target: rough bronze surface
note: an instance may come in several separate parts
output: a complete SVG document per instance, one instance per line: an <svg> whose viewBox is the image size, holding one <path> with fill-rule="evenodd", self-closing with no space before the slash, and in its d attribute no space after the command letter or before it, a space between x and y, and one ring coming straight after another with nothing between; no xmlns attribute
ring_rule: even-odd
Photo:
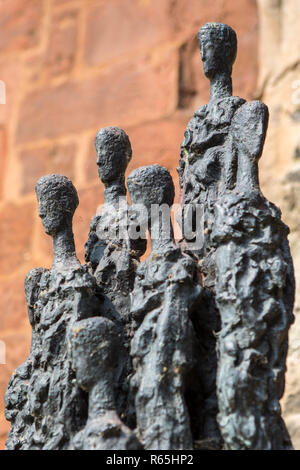
<svg viewBox="0 0 300 470"><path fill-rule="evenodd" d="M117 127L108 127L100 130L96 136L95 143L97 158L98 173L101 181L105 185L104 204L100 212L92 220L88 240L85 246L85 259L90 267L90 271L95 277L97 283L104 295L104 309L107 314L112 317L119 326L119 330L123 336L122 342L124 347L123 355L119 357L122 362L117 401L119 413L123 414L124 420L133 426L135 422L135 412L128 400L129 382L129 377L132 372L131 360L129 354L131 325L130 310L130 294L133 288L135 275L139 260L146 250L146 237L132 240L130 236L130 230L135 223L126 199L125 174L126 169L132 157L132 148L127 134L121 129Z"/></svg>
<svg viewBox="0 0 300 470"><path fill-rule="evenodd" d="M192 259L182 255L180 248L174 243L169 211L174 199L174 188L171 176L166 169L158 165L154 165L133 171L128 178L128 187L133 203L143 203L149 215L149 227L152 249L150 257L139 266L135 284L132 294L131 314L135 322L135 333L131 345L131 355L133 359L134 374L131 381L132 391L135 398L135 406L137 418L137 432L145 449L193 449L193 439L189 412L185 394L195 365L195 335L191 318L194 306L201 294L201 288L197 283L197 269ZM152 216L150 221L151 208L152 204L165 205L166 213Z"/></svg>
<svg viewBox="0 0 300 470"><path fill-rule="evenodd" d="M76 256L71 220L78 205L77 191L65 176L51 175L39 179L36 188L40 215L46 233L53 238L54 258L52 269L34 269L25 278L25 291L32 334L31 354L10 378L5 398L6 416L12 425L6 444L6 449L135 450L188 450L192 449L265 450L292 449L292 444L281 415L280 400L284 391L289 328L292 323L295 285L292 261L287 237L289 230L281 220L281 211L264 197L259 189L258 162L262 154L268 123L268 108L259 101L248 102L232 95L231 74L237 51L237 35L228 25L210 22L199 30L199 41L205 74L211 83L211 96L208 104L198 109L187 126L181 150L179 169L181 192L183 237L180 242L175 242L170 213L174 198L174 186L169 171L159 165L141 167L131 173L127 180L132 206L126 202L125 172L132 155L129 137L118 127L103 128L96 136L97 165L100 178L105 187L105 204L92 221L85 253L87 265L81 265ZM147 227L151 238L151 254L140 264L140 258L145 252Z"/></svg>
<svg viewBox="0 0 300 470"><path fill-rule="evenodd" d="M70 355L77 382L82 389L89 393L88 418L85 427L73 438L73 445L76 450L134 450L142 448L134 433L121 421L116 410L115 394L114 385L118 371L121 354L123 349L121 338L115 325L111 320L103 317L97 317L77 322L73 325L70 336Z"/></svg>
<svg viewBox="0 0 300 470"><path fill-rule="evenodd" d="M207 341L209 354L205 358L210 367L202 367L202 383L207 386L212 371L217 372L217 398L212 385L202 409L205 421L209 408L215 411L215 420L223 437L225 449L286 449L292 446L280 414L279 400L283 393L286 356L288 344L288 330L293 320L294 286L293 267L287 239L288 229L281 221L279 209L265 199L259 189L257 162L262 153L268 122L268 111L266 106L259 102L246 103L242 98L232 96L231 73L237 50L237 41L235 33L229 26L217 23L209 23L199 30L199 41L205 74L211 83L211 94L209 103L197 110L188 125L182 147L179 171L183 204L201 207L201 222L197 221L203 232L203 243L192 253L200 262L203 275L203 287L211 301L205 315L211 323L211 331L200 330L200 342ZM203 428L202 438L214 437L213 427ZM213 336L213 325L218 325L220 319L221 323L219 332ZM212 354L217 337L217 355ZM189 253L189 246L186 242L185 250ZM212 400L217 405L211 408Z"/></svg>
<svg viewBox="0 0 300 470"><path fill-rule="evenodd" d="M219 359L217 384L218 388L219 412L218 421L227 448L232 449L282 450L291 448L291 442L281 416L280 403L284 390L289 327L293 321L294 284L293 267L287 240L288 228L282 223L279 209L264 198L259 189L257 163L261 153L267 119L267 109L262 103L254 102L242 106L232 121L232 128L238 160L237 177L234 190L225 192L216 203L215 218L212 236L216 246L216 299L222 320L222 328L218 340Z"/></svg>
<svg viewBox="0 0 300 470"><path fill-rule="evenodd" d="M24 365L20 366L11 379L6 394L6 417L13 423L6 445L7 449L40 449L47 450L81 448L114 448L116 439L111 439L112 427L117 426L120 432L115 430L115 437L125 435L118 444L117 448L126 450L141 446L126 426L117 421L116 405L113 397L119 386L119 379L122 371L124 352L122 331L105 307L104 295L97 285L94 277L89 273L86 265L82 266L76 257L72 228L72 218L78 203L77 193L71 182L65 177L58 175L50 175L39 180L36 189L40 213L46 233L53 237L54 253L54 261L51 270L35 269L26 276L25 287L29 316L33 329L32 345L30 355ZM94 426L105 435L101 441L95 443L92 437ZM98 408L94 404L96 395L101 398ZM99 410L108 412L97 421ZM95 342L98 346L95 352L88 353L88 348L95 348ZM105 343L100 345L100 338L105 335ZM102 395L96 394L104 383ZM99 355L103 361L102 370L99 361ZM107 385L107 376L111 381L111 385ZM87 357L81 354L84 347ZM82 443L77 437L82 435ZM99 373L102 379L99 385ZM104 331L99 332L100 325Z"/></svg>
<svg viewBox="0 0 300 470"><path fill-rule="evenodd" d="M40 179L36 187L36 191L39 204L39 212L46 233L53 238L54 254L53 266L50 270L40 269L31 271L26 277L25 288L29 317L33 330L31 352L26 362L20 366L10 380L6 395L6 416L13 424L6 445L7 449L63 449L68 447L72 437L85 423L87 411L87 396L79 387L75 380L75 376L68 358L68 332L73 322L98 313L101 305L95 280L88 272L87 268L81 265L76 256L72 228L72 218L78 203L77 193L72 183L65 177L58 175L51 175Z"/></svg>
<svg viewBox="0 0 300 470"><path fill-rule="evenodd" d="M92 272L112 303L111 308L116 310L115 314L120 316L125 323L129 321L128 317L130 308L129 301L129 294L133 288L135 273L139 259L146 250L146 239L131 240L128 232L127 225L130 221L129 207L126 201L125 172L132 157L131 145L127 134L121 129L117 127L108 127L100 130L96 137L95 142L97 157L98 174L105 187L104 202L101 212L93 218L88 239L85 248L85 260L90 263Z"/></svg>

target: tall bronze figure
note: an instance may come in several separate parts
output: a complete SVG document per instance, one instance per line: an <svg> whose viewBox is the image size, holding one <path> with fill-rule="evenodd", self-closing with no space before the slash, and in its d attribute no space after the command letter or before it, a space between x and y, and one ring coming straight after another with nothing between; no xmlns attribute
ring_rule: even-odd
<svg viewBox="0 0 300 470"><path fill-rule="evenodd" d="M6 416L13 424L6 445L7 449L36 449L53 450L69 448L72 438L85 424L87 417L87 396L77 384L68 351L69 331L74 322L90 316L99 315L102 303L94 278L89 274L86 266L82 266L76 256L72 225L73 216L79 202L77 192L71 181L60 175L49 175L40 179L35 187L39 206L39 214L42 220L45 232L53 238L54 256L52 268L32 270L26 277L25 288L30 321L33 328L32 344L30 355L24 365L17 369L11 380L6 393Z"/></svg>
<svg viewBox="0 0 300 470"><path fill-rule="evenodd" d="M139 265L132 295L131 314L135 322L135 333L131 343L131 354L133 359L134 373L131 381L135 402L138 435L146 449L171 450L175 448L183 450L193 449L193 439L191 421L186 397L193 373L195 356L195 334L192 320L193 312L202 291L197 282L197 266L191 258L182 255L180 247L175 244L170 216L170 211L174 198L174 187L172 179L167 169L158 165L152 165L136 169L128 176L128 187L133 203L144 205L150 231L152 252L148 259Z"/></svg>
<svg viewBox="0 0 300 470"><path fill-rule="evenodd" d="M291 442L281 417L279 401L283 394L286 357L288 344L288 330L293 320L294 286L293 266L287 239L288 229L281 221L279 209L265 199L260 190L258 176L258 161L262 153L268 125L268 108L259 101L247 103L241 98L232 96L232 83L231 74L237 51L237 40L235 32L228 25L217 23L208 23L199 30L199 41L205 76L210 80L210 102L197 110L188 125L182 147L179 169L183 202L196 217L196 205L201 219L192 222L203 231L202 243L194 249L185 244L185 249L200 261L203 274L203 286L211 301L209 310L204 313L208 324L221 322L217 338L217 356L209 355L211 370L215 359L218 410L217 421L226 449L291 449ZM215 341L210 331L201 328L200 335L212 348ZM209 382L210 369L202 366L202 383L206 386ZM202 434L211 433L214 429L204 427ZM204 402L204 423L209 406ZM200 308L199 323L203 323L203 312ZM213 394L212 388L207 400L210 405Z"/></svg>

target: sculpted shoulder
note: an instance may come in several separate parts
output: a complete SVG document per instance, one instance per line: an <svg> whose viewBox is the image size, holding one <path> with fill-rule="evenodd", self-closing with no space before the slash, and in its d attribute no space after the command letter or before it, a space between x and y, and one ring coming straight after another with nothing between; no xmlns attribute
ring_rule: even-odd
<svg viewBox="0 0 300 470"><path fill-rule="evenodd" d="M248 114L254 116L257 118L263 116L265 116L269 114L268 108L266 104L258 100L254 100L246 102L247 101L243 100L245 102L239 108L236 113L250 113Z"/></svg>
<svg viewBox="0 0 300 470"><path fill-rule="evenodd" d="M193 118L192 117L191 121L195 118L204 118L206 114L208 105L206 104L201 106L195 111Z"/></svg>

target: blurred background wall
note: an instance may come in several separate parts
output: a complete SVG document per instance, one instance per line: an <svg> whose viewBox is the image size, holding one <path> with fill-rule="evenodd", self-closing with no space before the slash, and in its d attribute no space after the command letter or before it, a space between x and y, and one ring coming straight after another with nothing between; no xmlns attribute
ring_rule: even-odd
<svg viewBox="0 0 300 470"><path fill-rule="evenodd" d="M62 173L72 179L79 192L80 205L73 221L78 254L81 260L91 218L103 200L103 188L98 180L93 140L98 129L108 125L122 126L130 136L134 154L129 170L141 165L159 163L170 170L178 187L176 170L184 129L194 110L208 100L209 85L203 74L196 36L199 27L207 21L228 22L238 33L239 50L234 72L234 93L249 100L258 98L270 105L271 121L264 155L261 162L261 179L265 194L282 207L284 219L292 228L291 241L297 273L300 268L300 220L299 216L300 174L300 45L299 25L300 0L92 0L0 0L0 76L7 88L6 104L0 106L0 338L6 345L6 365L0 365L0 440L2 449L9 426L5 420L3 395L10 375L29 353L31 334L27 317L23 286L24 276L29 269L40 266L51 267L52 248L38 217L34 188L37 179L46 173ZM300 448L300 330L299 322L292 329L286 393L283 402L285 417L296 446Z"/></svg>

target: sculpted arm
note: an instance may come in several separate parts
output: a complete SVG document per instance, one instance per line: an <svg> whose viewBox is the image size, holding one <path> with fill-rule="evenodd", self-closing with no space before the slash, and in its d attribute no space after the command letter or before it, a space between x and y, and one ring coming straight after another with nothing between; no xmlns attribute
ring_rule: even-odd
<svg viewBox="0 0 300 470"><path fill-rule="evenodd" d="M236 186L238 190L259 190L258 167L258 162L262 154L264 144L266 136L268 124L269 114L267 106L263 103L259 101L252 101L241 106L236 112L232 122L231 129L232 142L234 150L237 154L237 167Z"/></svg>

